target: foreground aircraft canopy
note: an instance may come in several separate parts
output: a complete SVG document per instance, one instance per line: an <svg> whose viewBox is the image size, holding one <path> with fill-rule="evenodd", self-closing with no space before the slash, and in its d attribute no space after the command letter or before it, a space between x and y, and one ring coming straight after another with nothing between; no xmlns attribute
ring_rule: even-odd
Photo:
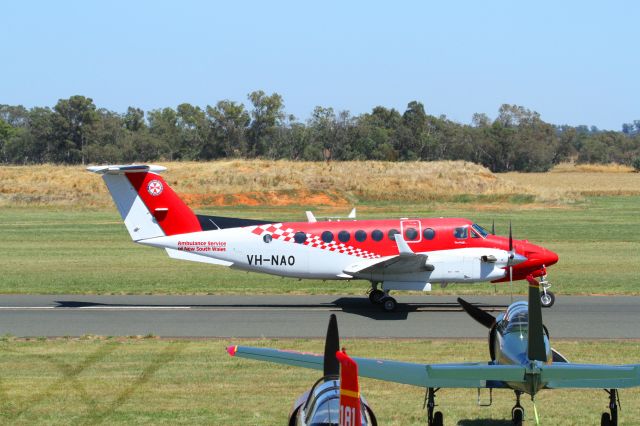
<svg viewBox="0 0 640 426"><path fill-rule="evenodd" d="M377 426L377 420L373 411L360 393L357 363L343 351L339 351L339 335L336 317L332 314L330 319L326 337L324 355L312 355L316 359L313 367L323 371L323 377L314 383L310 390L301 395L294 404L289 415L288 426ZM226 349L231 356L239 355L239 346L231 346ZM259 355L255 357L244 352L239 356L261 360L265 358Z"/></svg>
<svg viewBox="0 0 640 426"><path fill-rule="evenodd" d="M618 389L640 386L640 364L616 366L570 363L550 346L548 334L542 320L539 283L532 277L528 277L529 285L528 302L520 301L512 304L496 318L459 298L459 303L473 318L490 329L489 350L491 359L487 362L440 364L422 364L354 357L360 376L427 388L427 413L429 425L441 426L443 422L443 412L435 412L435 393L443 388L466 388L511 389L515 393L516 403L512 410L513 424L521 425L524 417L524 411L520 403L520 396L525 393L530 395L535 404L535 396L541 389L582 388L605 389L609 399L609 412L602 413L601 426L618 425ZM283 350L237 346L234 350L235 356L315 369L323 369L322 357Z"/></svg>
<svg viewBox="0 0 640 426"><path fill-rule="evenodd" d="M557 262L558 256L553 252L524 240L513 240L510 229L508 238L493 235L471 220L454 218L412 218L381 220L347 220L280 222L213 216L197 215L183 202L160 175L165 167L150 165L89 166L89 171L102 175L132 239L137 243L164 249L170 257L289 277L329 280L361 279L371 282L370 300L390 311L396 308L396 300L388 295L391 290L411 290L430 291L432 282L444 285L451 283L500 282L523 279L528 275L542 278L543 293L541 297L543 305L552 306L554 295L547 290L546 267Z"/></svg>

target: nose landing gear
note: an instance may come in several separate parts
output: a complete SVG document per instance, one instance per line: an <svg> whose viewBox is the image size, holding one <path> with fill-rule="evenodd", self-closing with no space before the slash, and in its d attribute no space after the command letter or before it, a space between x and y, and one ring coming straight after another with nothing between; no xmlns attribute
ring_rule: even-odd
<svg viewBox="0 0 640 426"><path fill-rule="evenodd" d="M512 409L512 421L515 426L522 426L524 418L524 409L520 403L520 397L523 392L515 391L516 399L516 403Z"/></svg>
<svg viewBox="0 0 640 426"><path fill-rule="evenodd" d="M555 294L548 290L551 286L551 284L546 278L546 274L540 278L540 286L542 287L542 291L540 295L541 303L542 307L549 308L553 306L555 302Z"/></svg>

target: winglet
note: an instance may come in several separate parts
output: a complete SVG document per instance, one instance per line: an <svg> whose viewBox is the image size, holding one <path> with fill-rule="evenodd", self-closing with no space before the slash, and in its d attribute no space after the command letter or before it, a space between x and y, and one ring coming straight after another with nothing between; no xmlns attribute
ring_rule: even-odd
<svg viewBox="0 0 640 426"><path fill-rule="evenodd" d="M401 234L399 233L394 235L395 240L397 244L399 253L402 256L406 256L413 255L415 254L408 245Z"/></svg>
<svg viewBox="0 0 640 426"><path fill-rule="evenodd" d="M226 348L229 355L233 357L236 354L238 347L237 345L233 346L229 346Z"/></svg>
<svg viewBox="0 0 640 426"><path fill-rule="evenodd" d="M311 211L306 211L306 216L309 223L313 223L317 222L317 221L314 215Z"/></svg>
<svg viewBox="0 0 640 426"><path fill-rule="evenodd" d="M351 211L347 217L350 219L356 219L356 208L354 207Z"/></svg>
<svg viewBox="0 0 640 426"><path fill-rule="evenodd" d="M528 314L528 356L529 360L534 360L547 362L547 353L544 340L544 332L542 318L542 309L540 297L539 282L531 275L525 277L529 283Z"/></svg>

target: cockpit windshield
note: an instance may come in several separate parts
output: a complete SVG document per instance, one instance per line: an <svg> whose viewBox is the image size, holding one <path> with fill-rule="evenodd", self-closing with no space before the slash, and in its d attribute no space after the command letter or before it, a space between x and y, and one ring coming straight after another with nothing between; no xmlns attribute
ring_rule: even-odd
<svg viewBox="0 0 640 426"><path fill-rule="evenodd" d="M506 334L514 332L527 332L528 328L528 306L526 302L522 301L521 302L517 302L511 305L507 310L502 321L502 330L503 334Z"/></svg>
<svg viewBox="0 0 640 426"><path fill-rule="evenodd" d="M482 238L486 238L489 234L489 232L487 231L479 225L474 223L472 226L473 229L479 233L482 237Z"/></svg>
<svg viewBox="0 0 640 426"><path fill-rule="evenodd" d="M339 424L339 398L335 398L328 399L322 402L317 406L316 410L311 419L310 426L331 426Z"/></svg>
<svg viewBox="0 0 640 426"><path fill-rule="evenodd" d="M339 381L331 380L323 383L319 383L312 389L311 394L304 409L305 413L306 424L313 426L339 426L339 409L340 411L339 400L340 394ZM362 413L362 425L366 426L370 424L367 414L363 408Z"/></svg>

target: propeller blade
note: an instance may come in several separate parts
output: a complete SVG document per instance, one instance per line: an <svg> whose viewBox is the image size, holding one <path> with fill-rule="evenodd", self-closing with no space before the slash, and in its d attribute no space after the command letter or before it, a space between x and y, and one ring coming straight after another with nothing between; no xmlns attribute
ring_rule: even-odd
<svg viewBox="0 0 640 426"><path fill-rule="evenodd" d="M340 349L338 328L336 314L331 314L326 336L324 356L324 365L323 372L324 376L339 375L339 362L336 357L336 352Z"/></svg>
<svg viewBox="0 0 640 426"><path fill-rule="evenodd" d="M513 247L512 230L512 225L510 220L509 225L509 250L511 253L512 256L513 254Z"/></svg>
<svg viewBox="0 0 640 426"><path fill-rule="evenodd" d="M513 302L513 266L509 266L509 277L510 287L511 301L511 305Z"/></svg>
<svg viewBox="0 0 640 426"><path fill-rule="evenodd" d="M478 322L487 328L491 328L495 324L496 320L492 315L473 305L467 302L461 298L456 299L465 312Z"/></svg>

